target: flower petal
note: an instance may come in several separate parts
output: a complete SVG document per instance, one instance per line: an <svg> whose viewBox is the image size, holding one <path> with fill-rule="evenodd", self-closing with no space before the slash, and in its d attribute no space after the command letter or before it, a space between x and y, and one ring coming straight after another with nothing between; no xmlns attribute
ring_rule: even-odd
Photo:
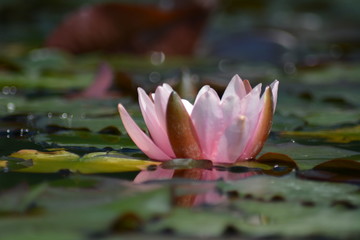
<svg viewBox="0 0 360 240"><path fill-rule="evenodd" d="M154 97L154 102L156 114L158 118L159 124L165 128L166 130L166 111L168 100L170 95L173 90L168 84L164 84L161 86L157 87Z"/></svg>
<svg viewBox="0 0 360 240"><path fill-rule="evenodd" d="M273 107L272 92L270 88L271 87L267 87L264 92L262 101L263 106L257 122L256 127L243 153L239 158L239 160L244 160L254 158L261 150L266 140L271 128L273 115Z"/></svg>
<svg viewBox="0 0 360 240"><path fill-rule="evenodd" d="M170 144L168 136L164 125L160 125L156 113L154 104L147 94L146 94L144 90L138 87L139 103L144 120L149 131L151 137L156 145L165 152L168 156L173 157L175 157L175 155Z"/></svg>
<svg viewBox="0 0 360 240"><path fill-rule="evenodd" d="M197 133L203 154L203 157L207 159L212 159L212 155L216 153L217 149L217 144L222 133L224 129L223 117L223 113L220 107L220 100L215 91L210 91L212 90L208 89L198 99L195 104L191 116L193 123Z"/></svg>
<svg viewBox="0 0 360 240"><path fill-rule="evenodd" d="M245 116L241 115L233 121L232 124L225 129L223 134L220 139L218 145L218 149L214 159L216 163L231 163L235 162L245 146L245 142L244 139L246 135L246 124L245 124L247 120Z"/></svg>
<svg viewBox="0 0 360 240"><path fill-rule="evenodd" d="M198 138L191 119L184 106L180 98L176 93L177 92L172 92L169 99L167 107L166 116L166 120L167 130L170 142L176 157L180 158L184 158L201 159L202 154Z"/></svg>
<svg viewBox="0 0 360 240"><path fill-rule="evenodd" d="M279 82L280 81L276 80L270 85L271 89L273 98L273 111L274 113L276 108L277 102L278 90Z"/></svg>
<svg viewBox="0 0 360 240"><path fill-rule="evenodd" d="M202 94L208 91L209 91L210 87L209 85L206 85L202 87L199 91L195 99L194 104L194 106Z"/></svg>
<svg viewBox="0 0 360 240"><path fill-rule="evenodd" d="M247 95L250 91L251 93L252 88L248 80L246 78L243 82L246 93Z"/></svg>
<svg viewBox="0 0 360 240"><path fill-rule="evenodd" d="M230 96L235 96L241 99L242 98L247 94L246 90L242 80L241 79L238 75L235 75L230 82L224 92L222 99L225 99Z"/></svg>
<svg viewBox="0 0 360 240"><path fill-rule="evenodd" d="M254 132L261 107L260 100L261 84L258 84L251 92L241 99L234 97L229 97L225 99L222 99L222 108L224 115L225 130L219 141L218 152L215 158L217 162L231 163L235 162L245 149L247 143L251 137L251 133Z"/></svg>
<svg viewBox="0 0 360 240"><path fill-rule="evenodd" d="M191 114L193 110L193 106L189 101L185 99L181 99L182 102L188 114L191 115Z"/></svg>
<svg viewBox="0 0 360 240"><path fill-rule="evenodd" d="M144 170L138 173L134 180L135 183L140 183L144 182L149 181L164 179L171 179L173 176L176 170L162 169L159 165L155 171L152 171Z"/></svg>
<svg viewBox="0 0 360 240"><path fill-rule="evenodd" d="M172 158L165 153L160 149L160 148L156 146L152 140L142 131L130 116L123 106L119 103L118 107L121 119L122 119L123 124L129 135L134 142L149 158L159 160L168 160Z"/></svg>

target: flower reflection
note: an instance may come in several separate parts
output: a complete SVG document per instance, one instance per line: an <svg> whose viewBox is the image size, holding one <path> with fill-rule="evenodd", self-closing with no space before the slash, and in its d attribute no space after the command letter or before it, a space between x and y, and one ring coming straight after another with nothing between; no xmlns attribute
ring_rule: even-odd
<svg viewBox="0 0 360 240"><path fill-rule="evenodd" d="M171 185L174 189L172 199L174 205L186 207L195 206L202 204L216 204L226 200L226 196L218 191L216 186L217 184L217 180L229 181L243 179L257 174L256 172L236 173L222 170L218 170L214 168L210 169L190 168L192 169L165 169L159 166L154 171L145 170L141 171L134 180L135 183L140 183L160 180L173 179L178 179L181 181L173 181Z"/></svg>

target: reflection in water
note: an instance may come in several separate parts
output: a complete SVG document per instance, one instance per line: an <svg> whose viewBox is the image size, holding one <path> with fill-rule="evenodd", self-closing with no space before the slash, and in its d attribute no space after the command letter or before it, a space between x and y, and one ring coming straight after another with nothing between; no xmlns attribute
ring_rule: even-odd
<svg viewBox="0 0 360 240"><path fill-rule="evenodd" d="M216 204L225 201L225 196L217 188L217 180L228 181L243 179L258 174L254 172L237 173L216 169L202 169L198 168L186 169L180 169L176 170L172 169L164 169L159 166L154 171L144 170L139 173L134 180L135 183L141 183L151 181L171 179L178 179L178 181L169 182L170 186L172 189L172 200L174 205L185 207L196 206L202 204Z"/></svg>

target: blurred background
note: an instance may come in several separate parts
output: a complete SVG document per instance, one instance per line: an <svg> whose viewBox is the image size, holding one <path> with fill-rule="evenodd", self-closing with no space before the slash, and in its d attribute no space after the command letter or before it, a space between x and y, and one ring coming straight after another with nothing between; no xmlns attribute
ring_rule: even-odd
<svg viewBox="0 0 360 240"><path fill-rule="evenodd" d="M115 86L126 93L136 86L140 85L151 90L153 86L171 78L179 79L188 73L197 74L197 82L223 86L222 80L236 73L255 81L269 81L275 78L298 80L305 82L325 82L354 80L359 74L356 64L360 59L360 2L353 0L246 0L242 1L230 0L143 0L135 1L123 0L115 1L91 0L54 1L36 0L1 0L0 5L0 82L2 86L16 84L26 89L38 89L44 86L57 91L82 88L90 84L99 65L105 60L115 72ZM60 83L59 79L68 79Z"/></svg>

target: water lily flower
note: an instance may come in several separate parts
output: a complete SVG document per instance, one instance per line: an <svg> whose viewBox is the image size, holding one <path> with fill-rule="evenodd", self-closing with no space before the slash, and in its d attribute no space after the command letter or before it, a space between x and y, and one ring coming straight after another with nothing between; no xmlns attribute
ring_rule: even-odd
<svg viewBox="0 0 360 240"><path fill-rule="evenodd" d="M158 87L153 94L147 95L143 89L138 88L140 109L149 132L149 136L141 130L121 104L118 105L119 113L125 128L134 142L149 158L162 161L177 158L207 159L215 163L231 163L255 158L262 148L271 129L273 115L276 106L278 86L279 82L276 80L261 93L261 83L252 89L248 80L243 80L236 74L230 82L221 98L217 94L215 90L208 86L202 87L196 97L194 104L182 98L167 84Z"/></svg>

